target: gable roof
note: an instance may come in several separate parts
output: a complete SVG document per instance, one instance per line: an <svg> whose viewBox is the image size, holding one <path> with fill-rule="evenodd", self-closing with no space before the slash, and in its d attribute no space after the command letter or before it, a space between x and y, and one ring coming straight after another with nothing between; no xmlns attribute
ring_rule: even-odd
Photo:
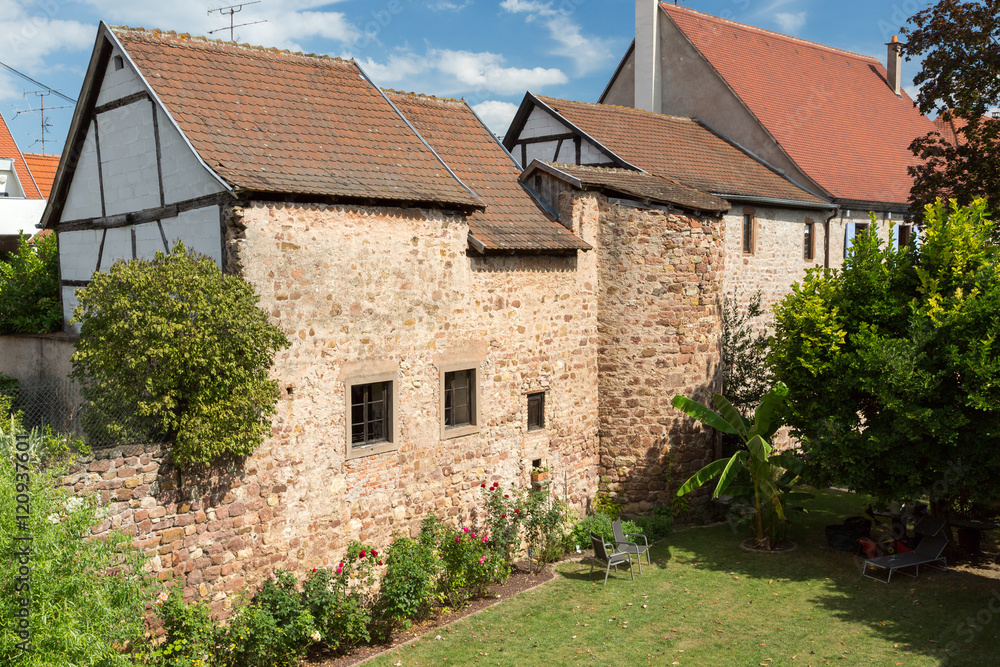
<svg viewBox="0 0 1000 667"><path fill-rule="evenodd" d="M2 115L0 115L0 158L12 159L17 177L26 199L43 199L22 154L16 144Z"/></svg>
<svg viewBox="0 0 1000 667"><path fill-rule="evenodd" d="M826 206L830 203L807 192L693 119L665 115L631 108L562 100L541 96L532 97L593 138L621 159L646 171L723 198L742 198L765 199Z"/></svg>
<svg viewBox="0 0 1000 667"><path fill-rule="evenodd" d="M449 100L394 91L385 91L388 97L465 184L474 190L487 205L485 211L475 211L467 217L471 235L489 250L566 250L589 249L590 246L557 221L548 216L518 180L520 171L516 163L465 101Z"/></svg>
<svg viewBox="0 0 1000 667"><path fill-rule="evenodd" d="M898 98L888 86L885 66L876 59L741 24L668 3L661 3L662 9L801 169L837 199L865 202L907 203L911 184L906 168L920 161L907 149L912 140L933 130L932 122L918 111L905 91Z"/></svg>
<svg viewBox="0 0 1000 667"><path fill-rule="evenodd" d="M314 195L349 199L420 203L475 208L483 207L479 198L461 183L353 61L295 53L150 30L116 27L108 29L205 164L233 188L264 194Z"/></svg>
<svg viewBox="0 0 1000 667"><path fill-rule="evenodd" d="M52 155L29 153L24 153L23 157L27 166L30 171L41 194L42 198L48 199L50 195L51 189L60 160L60 155Z"/></svg>
<svg viewBox="0 0 1000 667"><path fill-rule="evenodd" d="M686 186L675 181L645 172L627 169L542 162L534 161L521 176L522 181L528 180L537 169L566 181L579 188L600 190L609 194L623 194L652 204L673 205L700 212L725 212L731 208L730 202Z"/></svg>

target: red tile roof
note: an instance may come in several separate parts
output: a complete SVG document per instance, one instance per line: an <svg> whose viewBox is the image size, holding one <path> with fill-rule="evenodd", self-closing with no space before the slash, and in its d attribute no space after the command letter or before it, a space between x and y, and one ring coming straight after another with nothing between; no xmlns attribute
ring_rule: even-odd
<svg viewBox="0 0 1000 667"><path fill-rule="evenodd" d="M21 187L27 199L43 199L21 154L4 120L0 115L0 158L14 160L14 167Z"/></svg>
<svg viewBox="0 0 1000 667"><path fill-rule="evenodd" d="M148 30L114 27L112 31L204 162L232 186L259 193L316 195L341 198L481 207L483 203L458 182L354 62Z"/></svg>
<svg viewBox="0 0 1000 667"><path fill-rule="evenodd" d="M758 197L817 204L827 203L807 192L692 119L670 116L624 107L560 100L540 96L536 97L625 161L654 174L673 179L690 187L724 197Z"/></svg>
<svg viewBox="0 0 1000 667"><path fill-rule="evenodd" d="M60 159L60 155L49 155L29 153L24 153L23 157L30 171L33 176L43 198L48 199Z"/></svg>
<svg viewBox="0 0 1000 667"><path fill-rule="evenodd" d="M576 165L557 163L541 163L551 169L578 180L583 187L592 188L623 194L658 204L673 204L683 208L708 212L728 211L732 205L725 200L653 174L626 169ZM522 180L530 176L530 168L522 175Z"/></svg>
<svg viewBox="0 0 1000 667"><path fill-rule="evenodd" d="M393 91L386 91L389 98L452 169L459 178L487 203L486 210L473 213L468 218L470 233L489 249L562 250L586 249L591 247L557 221L550 218L518 181L520 171L509 155L464 101L448 100Z"/></svg>
<svg viewBox="0 0 1000 667"><path fill-rule="evenodd" d="M906 168L918 162L907 148L912 140L933 130L933 123L916 109L905 92L898 98L888 86L886 68L878 60L719 18L671 4L661 3L663 9L803 171L838 199L906 204L911 184Z"/></svg>

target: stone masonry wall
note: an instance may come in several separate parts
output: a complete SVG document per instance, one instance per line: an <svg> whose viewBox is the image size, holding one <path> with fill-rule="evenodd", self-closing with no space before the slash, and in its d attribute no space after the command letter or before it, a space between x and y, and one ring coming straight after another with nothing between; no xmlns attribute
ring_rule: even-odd
<svg viewBox="0 0 1000 667"><path fill-rule="evenodd" d="M253 455L237 466L179 472L170 466L167 448L134 446L96 452L70 471L64 482L81 495L99 494L109 517L94 533L121 527L152 557L151 569L160 580L180 578L187 598L209 601L214 612L225 615L236 592L256 589L276 567L300 572L336 562L355 538L384 549L396 534L414 535L429 511L453 521L467 521L477 508L482 483L528 485L532 460L541 459L553 469L552 491L582 511L597 489L598 456L596 258L593 252L570 256L469 257L466 250L468 227L462 218L431 211L257 203L232 212L227 255L261 296L260 304L289 337L292 347L278 354L273 371L282 391L271 435ZM390 371L397 386L397 450L354 458L348 457L346 380L355 375ZM441 368L456 362L475 368L480 379L479 431L456 437L441 429ZM526 395L545 391L545 428L528 432Z"/></svg>
<svg viewBox="0 0 1000 667"><path fill-rule="evenodd" d="M592 225L599 222L599 367L601 446L600 480L604 489L626 503L626 512L642 511L669 500L678 480L711 460L714 448L713 436L670 405L675 393L706 401L719 384L720 299L723 262L723 229L720 219L646 210L610 204L603 196L584 194L564 200L574 219Z"/></svg>

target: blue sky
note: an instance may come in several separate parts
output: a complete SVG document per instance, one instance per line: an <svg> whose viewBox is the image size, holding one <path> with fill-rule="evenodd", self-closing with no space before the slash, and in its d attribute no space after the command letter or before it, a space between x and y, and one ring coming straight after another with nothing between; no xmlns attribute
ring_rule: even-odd
<svg viewBox="0 0 1000 667"><path fill-rule="evenodd" d="M235 14L236 22L267 21L235 30L238 41L357 59L377 83L385 87L468 99L495 131L502 133L526 90L568 99L596 101L631 41L634 30L634 0L293 0L262 0ZM207 11L235 1L169 0L160 3L143 0L0 0L0 16L4 16L0 38L0 60L75 99L78 95L93 46L99 21L201 34L229 24L229 17ZM689 0L680 4L715 15L884 59L886 43L910 15L932 3L911 0ZM23 113L38 108L37 86L0 71L0 110L23 151L40 152L40 113ZM47 153L61 152L73 109L48 111ZM904 67L904 85L911 82L918 66L908 62ZM44 99L47 107L68 104L52 95ZM212 36L228 38L228 29Z"/></svg>

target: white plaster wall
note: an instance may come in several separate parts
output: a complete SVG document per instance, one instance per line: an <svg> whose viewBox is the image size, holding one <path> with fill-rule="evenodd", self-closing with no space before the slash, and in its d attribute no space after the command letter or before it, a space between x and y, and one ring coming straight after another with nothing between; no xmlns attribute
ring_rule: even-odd
<svg viewBox="0 0 1000 667"><path fill-rule="evenodd" d="M89 280L97 267L98 253L103 230L80 230L82 231L63 232L59 234L59 243L60 263L63 280Z"/></svg>
<svg viewBox="0 0 1000 667"><path fill-rule="evenodd" d="M534 159L546 162L555 162L555 152L558 145L558 141L549 142L531 143L525 145L526 151L526 165L530 165ZM565 144L569 143L570 149L574 151L574 155L570 162L571 163L575 162L575 149L572 142L564 142L564 146L563 153L566 154ZM521 151L517 151L519 155Z"/></svg>
<svg viewBox="0 0 1000 667"><path fill-rule="evenodd" d="M610 158L604 153L598 149L592 144L586 141L582 141L581 148L581 157L580 164L585 165L604 165L610 163ZM575 162L575 154L573 160Z"/></svg>
<svg viewBox="0 0 1000 667"><path fill-rule="evenodd" d="M112 58L109 60L102 87L97 100L97 107L136 93L145 91L146 89L140 78L132 68L130 64L125 59L124 66L121 70L115 70L114 62L116 56L122 56L121 51L116 48L113 53Z"/></svg>
<svg viewBox="0 0 1000 667"><path fill-rule="evenodd" d="M93 123L88 128L87 134L74 175L67 194L60 221L78 220L102 216L100 185Z"/></svg>
<svg viewBox="0 0 1000 667"><path fill-rule="evenodd" d="M100 269L103 272L107 272L116 261L121 260L129 261L133 258L131 238L131 226L128 227L109 229L105 231L104 247Z"/></svg>
<svg viewBox="0 0 1000 667"><path fill-rule="evenodd" d="M153 259L157 251L164 252L169 251L169 248L165 246L158 226L156 222L135 225L136 239L136 258L148 260Z"/></svg>
<svg viewBox="0 0 1000 667"><path fill-rule="evenodd" d="M560 122L545 110L536 105L533 109L519 137L523 139L560 134L564 134L570 131L565 125Z"/></svg>
<svg viewBox="0 0 1000 667"><path fill-rule="evenodd" d="M64 319L64 330L75 335L79 333L79 325L75 324L70 324L70 320L75 309L79 303L76 292L79 288L64 286L62 289L63 313Z"/></svg>
<svg viewBox="0 0 1000 667"><path fill-rule="evenodd" d="M153 108L150 102L143 100L98 115L98 121L106 213L112 215L151 208L160 206L159 182L157 168L155 138L153 126Z"/></svg>
<svg viewBox="0 0 1000 667"><path fill-rule="evenodd" d="M188 200L207 195L223 192L225 188L201 163L162 109L157 108L161 148L161 165L163 180L165 204L170 204Z"/></svg>
<svg viewBox="0 0 1000 667"><path fill-rule="evenodd" d="M182 213L175 218L165 219L161 222L169 244L172 248L179 240L183 240L187 247L212 258L220 267L222 263L222 243L221 234L220 211L218 206L211 206Z"/></svg>
<svg viewBox="0 0 1000 667"><path fill-rule="evenodd" d="M41 199L35 200L0 198L0 235L16 235L22 231L30 236L38 231L36 227L45 208L46 201Z"/></svg>

